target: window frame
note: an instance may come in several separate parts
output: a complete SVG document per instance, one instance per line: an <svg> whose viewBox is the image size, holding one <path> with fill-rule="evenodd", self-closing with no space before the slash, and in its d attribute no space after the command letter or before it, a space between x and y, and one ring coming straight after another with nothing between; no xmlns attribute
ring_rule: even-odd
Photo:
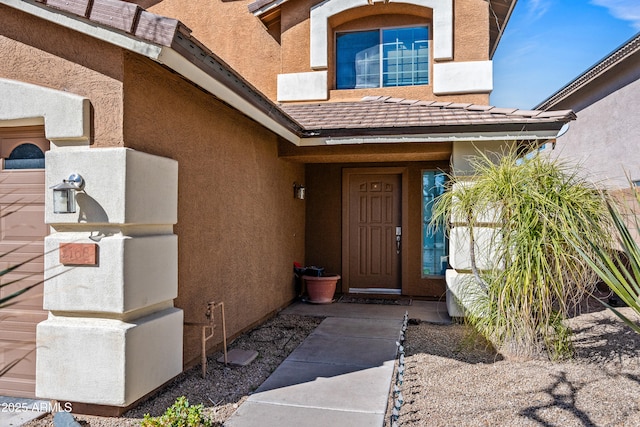
<svg viewBox="0 0 640 427"><path fill-rule="evenodd" d="M334 71L333 86L336 90L352 90L375 89L423 86L430 86L432 83L432 66L433 62L432 45L431 26L429 22L422 24L413 24L398 26L390 26L334 31L333 36L334 53L332 66ZM404 29L410 28L426 28L427 32L428 53L427 68L427 83L423 84L409 85L394 85L384 86L384 70L383 65L384 61L383 52L383 31L387 30ZM362 32L369 32L372 31L378 31L379 73L379 85L375 87L355 88L357 87L347 88L338 88L338 35L342 34Z"/></svg>

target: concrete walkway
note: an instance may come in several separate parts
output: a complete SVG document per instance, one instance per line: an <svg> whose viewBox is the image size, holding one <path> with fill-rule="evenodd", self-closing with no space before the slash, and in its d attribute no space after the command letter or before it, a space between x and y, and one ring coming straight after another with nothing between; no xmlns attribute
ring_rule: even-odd
<svg viewBox="0 0 640 427"><path fill-rule="evenodd" d="M409 317L437 323L446 323L450 321L444 303L420 301L414 301L411 306L339 303L326 305L294 304L282 313L321 316L327 317L307 338L239 408L233 416L225 423L226 427L286 426L304 427L347 426L351 427L370 426L382 427L384 421L397 351L397 346L405 312L409 312Z"/></svg>

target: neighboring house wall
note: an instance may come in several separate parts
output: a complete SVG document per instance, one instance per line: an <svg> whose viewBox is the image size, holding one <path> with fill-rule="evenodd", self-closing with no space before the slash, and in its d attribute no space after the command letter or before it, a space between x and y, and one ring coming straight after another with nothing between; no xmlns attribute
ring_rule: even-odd
<svg viewBox="0 0 640 427"><path fill-rule="evenodd" d="M640 118L636 113L640 108L640 32L602 60L540 104L540 108L549 109L570 108L577 112L577 121L570 124L568 131L558 139L554 150L548 154L552 157L570 163L579 165L598 186L606 188L610 194L621 202L622 211L630 231L639 242L637 226L639 208L630 181L640 182L640 138L638 130L640 126Z"/></svg>
<svg viewBox="0 0 640 427"><path fill-rule="evenodd" d="M304 228L305 202L293 198L293 182L304 183L304 165L284 161L277 158L278 137L261 126L154 63L127 53L125 64L125 113L125 146L138 150L175 159L179 161L178 222L174 229L179 238L179 293L175 305L185 310L185 320L191 322L204 321L207 301L225 302L227 332L231 337L294 299L293 261L304 262ZM200 346L199 329L189 326L185 331L185 362L193 361L198 355Z"/></svg>
<svg viewBox="0 0 640 427"><path fill-rule="evenodd" d="M577 106L577 122L571 123L567 133L559 138L553 154L565 160L580 164L590 175L590 179L611 189L617 189L629 186L628 178L640 181L640 137L638 131L640 127L640 116L634 113L640 110L640 55L638 57L634 64L628 64L631 68L624 67L623 72L604 81L596 81L593 88L580 94L580 98L567 101ZM634 80L621 87L611 86L624 81L630 75L634 75Z"/></svg>

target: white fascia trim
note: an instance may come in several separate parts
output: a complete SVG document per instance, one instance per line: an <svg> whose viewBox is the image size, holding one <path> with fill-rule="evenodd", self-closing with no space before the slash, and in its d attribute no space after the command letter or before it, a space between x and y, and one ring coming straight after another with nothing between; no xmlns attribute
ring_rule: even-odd
<svg viewBox="0 0 640 427"><path fill-rule="evenodd" d="M296 145L300 145L300 138L294 133L274 120L238 95L191 62L170 48L167 47L162 49L161 53L157 59L157 62L166 65L181 75L205 89L210 93L238 110L270 130Z"/></svg>
<svg viewBox="0 0 640 427"><path fill-rule="evenodd" d="M287 140L297 145L299 144L300 138L249 103L170 48L143 41L114 29L108 29L70 17L62 13L21 0L0 0L0 4L4 4L29 14L120 47L139 54L166 65L188 79L204 88L214 95Z"/></svg>
<svg viewBox="0 0 640 427"><path fill-rule="evenodd" d="M320 70L328 68L328 18L350 9L369 5L368 0L326 0L310 9L310 65L312 69ZM453 5L452 0L396 0L395 2L415 5L433 9L433 31L432 29L434 60L453 60Z"/></svg>
<svg viewBox="0 0 640 427"><path fill-rule="evenodd" d="M424 143L447 142L456 142L463 141L467 142L492 141L544 140L551 139L557 137L558 131L551 130L547 131L505 132L466 133L456 134L432 134L399 136L395 135L382 136L377 136L322 138L314 137L302 139L300 146L350 145L362 144L393 143Z"/></svg>

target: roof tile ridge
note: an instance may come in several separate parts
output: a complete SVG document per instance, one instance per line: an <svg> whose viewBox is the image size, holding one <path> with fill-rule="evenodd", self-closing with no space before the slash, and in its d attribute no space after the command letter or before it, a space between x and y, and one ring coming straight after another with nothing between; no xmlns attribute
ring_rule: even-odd
<svg viewBox="0 0 640 427"><path fill-rule="evenodd" d="M365 103L379 103L394 104L417 108L424 107L428 107L432 109L465 111L483 113L481 112L504 116L518 116L532 118L551 118L572 117L576 114L571 110L565 110L546 112L543 110L519 109L514 107L499 107L472 103L441 101L433 101L408 99L397 97L372 95L361 97L360 102Z"/></svg>
<svg viewBox="0 0 640 427"><path fill-rule="evenodd" d="M360 102L379 102L385 97L381 96L375 95L371 95L369 96L365 96L360 99Z"/></svg>
<svg viewBox="0 0 640 427"><path fill-rule="evenodd" d="M510 114L510 115L514 115L528 117L538 117L544 111L540 110L531 110L517 109L517 110Z"/></svg>

